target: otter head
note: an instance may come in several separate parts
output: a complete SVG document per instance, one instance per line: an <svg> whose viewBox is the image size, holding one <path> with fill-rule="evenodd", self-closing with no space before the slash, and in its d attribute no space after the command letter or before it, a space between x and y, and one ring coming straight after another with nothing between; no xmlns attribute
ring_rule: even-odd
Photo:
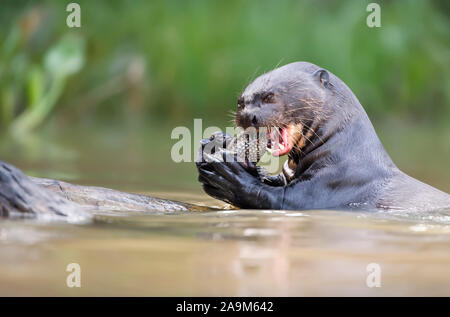
<svg viewBox="0 0 450 317"><path fill-rule="evenodd" d="M325 70L313 64L305 62L297 62L280 67L262 75L254 80L245 90L238 99L238 109L235 120L237 126L245 129L252 127L257 129L267 128L269 141L267 146L272 155L277 156L285 155L293 151L301 152L303 147L314 138L319 137L317 131L327 116L329 108L328 101L332 91L331 74Z"/></svg>

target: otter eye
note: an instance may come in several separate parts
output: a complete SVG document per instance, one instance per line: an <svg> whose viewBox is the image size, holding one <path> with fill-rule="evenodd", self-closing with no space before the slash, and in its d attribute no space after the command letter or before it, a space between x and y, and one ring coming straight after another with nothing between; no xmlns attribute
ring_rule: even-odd
<svg viewBox="0 0 450 317"><path fill-rule="evenodd" d="M237 102L238 106L238 108L244 108L245 104L244 102L244 98L242 97L240 97Z"/></svg>
<svg viewBox="0 0 450 317"><path fill-rule="evenodd" d="M263 94L262 98L262 102L265 103L275 103L275 98L274 93L271 92Z"/></svg>

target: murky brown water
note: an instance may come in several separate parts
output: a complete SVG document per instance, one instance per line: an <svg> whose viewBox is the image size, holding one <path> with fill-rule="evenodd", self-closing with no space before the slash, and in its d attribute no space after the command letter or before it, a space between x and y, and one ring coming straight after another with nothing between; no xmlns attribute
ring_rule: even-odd
<svg viewBox="0 0 450 317"><path fill-rule="evenodd" d="M323 211L290 212L274 211L226 210L222 211L169 214L98 214L94 222L86 224L45 223L19 220L0 220L0 295L176 295L241 296L361 295L450 295L450 210L444 210L422 216L400 214ZM92 138L84 146L83 155L52 158L51 151L33 156L33 152L2 151L2 157L36 176L55 177L84 184L94 184L134 191L153 190L149 194L161 197L216 206L221 204L202 194L191 165L177 166L165 162L163 157L142 150L142 145L119 139L117 149L95 147L106 142ZM367 266L371 263L378 263L381 269L381 288L370 288L366 286ZM66 266L70 263L78 263L81 267L81 288L68 288ZM448 184L448 168L442 167L444 178L437 183ZM114 155L122 151L131 155Z"/></svg>
<svg viewBox="0 0 450 317"><path fill-rule="evenodd" d="M0 221L0 295L211 295L220 296L343 295L450 295L450 216L441 215L447 224L426 220L406 221L380 215L330 211L298 212L229 210L215 212L185 213L173 215L132 215L120 216L100 215L93 224L81 225L59 224L41 224L33 222L13 221ZM66 287L66 265L74 262L81 265L82 288ZM368 263L378 263L381 268L381 288L368 288L366 284Z"/></svg>

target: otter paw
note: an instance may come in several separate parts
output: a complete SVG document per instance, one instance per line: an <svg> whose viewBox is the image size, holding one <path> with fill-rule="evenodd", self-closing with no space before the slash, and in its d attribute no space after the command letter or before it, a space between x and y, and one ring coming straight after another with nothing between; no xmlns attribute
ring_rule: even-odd
<svg viewBox="0 0 450 317"><path fill-rule="evenodd" d="M213 162L211 163L204 163L197 165L199 176L198 180L201 182L206 193L213 197L237 206L242 205L242 201L246 198L252 189L256 186L260 185L260 180L255 176L250 173L238 162Z"/></svg>

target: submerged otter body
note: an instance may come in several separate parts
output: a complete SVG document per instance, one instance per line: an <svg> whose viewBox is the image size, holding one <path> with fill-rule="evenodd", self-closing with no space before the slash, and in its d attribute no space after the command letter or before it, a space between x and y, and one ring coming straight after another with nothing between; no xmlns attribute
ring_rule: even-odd
<svg viewBox="0 0 450 317"><path fill-rule="evenodd" d="M38 218L42 220L61 220L73 222L82 222L90 220L94 212L127 212L131 211L142 212L155 212L162 211L167 212L186 211L190 210L194 211L205 210L205 207L169 200L161 199L144 195L127 193L105 188L89 186L81 186L59 181L32 177L28 177L15 167L0 160L0 217Z"/></svg>
<svg viewBox="0 0 450 317"><path fill-rule="evenodd" d="M313 64L305 62L296 62L276 69L259 77L248 86L239 98L236 125L245 128L268 128L279 132L278 145L271 150L276 156L287 154L289 158L280 175L262 179L255 168L236 162L198 162L199 180L207 194L242 208L271 209L378 209L415 210L422 211L450 207L450 196L405 174L396 167L382 145L365 111L351 90L335 75Z"/></svg>

